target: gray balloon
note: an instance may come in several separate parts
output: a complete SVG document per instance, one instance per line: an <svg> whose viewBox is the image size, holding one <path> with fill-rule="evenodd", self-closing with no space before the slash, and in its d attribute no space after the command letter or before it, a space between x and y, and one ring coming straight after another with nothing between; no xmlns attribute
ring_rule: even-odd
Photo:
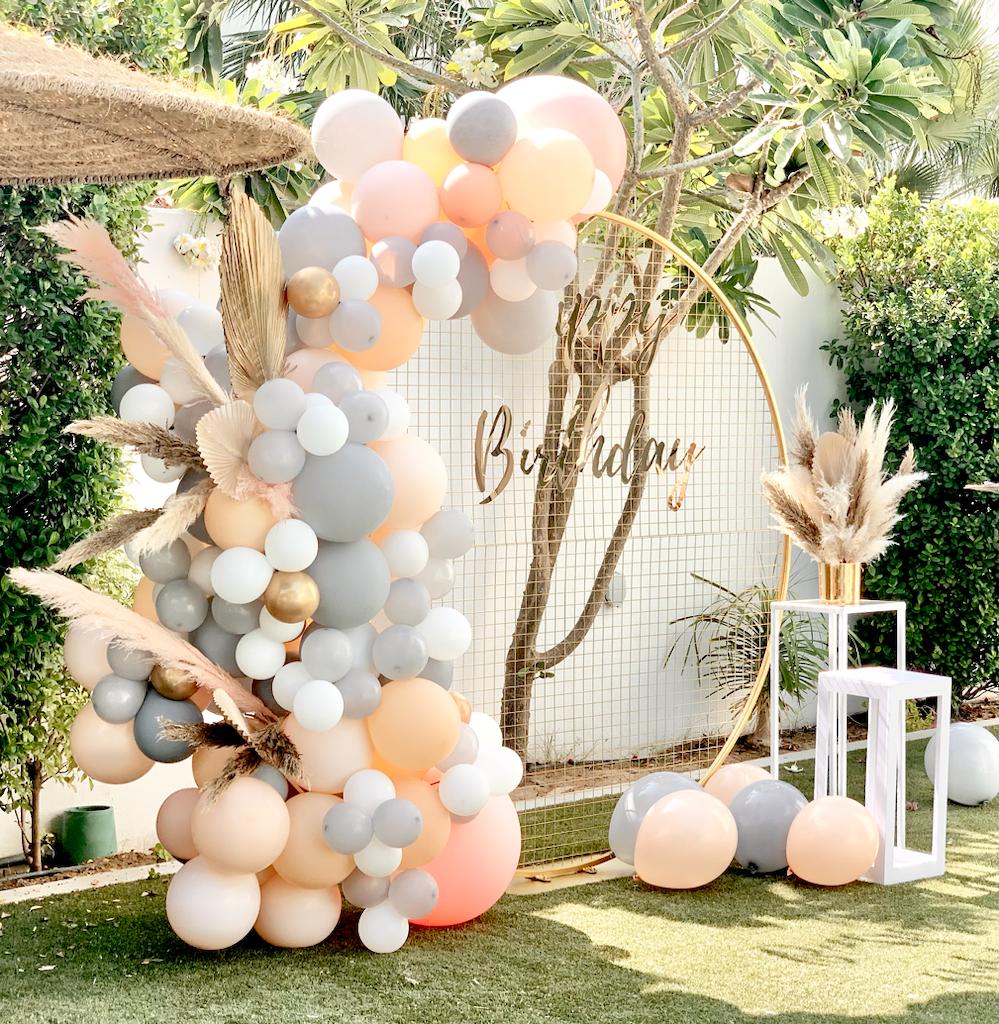
<svg viewBox="0 0 999 1024"><path fill-rule="evenodd" d="M202 713L190 700L175 701L163 697L150 687L133 723L133 732L136 743L143 754L155 761L163 763L176 763L189 756L194 751L185 741L168 739L161 734L162 725L167 722L177 722L190 725L203 722Z"/></svg>
<svg viewBox="0 0 999 1024"><path fill-rule="evenodd" d="M114 674L110 674L99 681L92 691L91 699L94 709L100 718L109 723L120 724L133 720L143 703L148 687L146 680L137 680Z"/></svg>
<svg viewBox="0 0 999 1024"><path fill-rule="evenodd" d="M385 401L376 393L362 390L345 395L338 405L347 418L349 431L349 441L364 444L382 437L389 424L389 412Z"/></svg>
<svg viewBox="0 0 999 1024"><path fill-rule="evenodd" d="M463 723L460 727L458 740L452 752L435 766L442 772L458 764L469 764L474 762L479 752L479 742L477 734L469 725Z"/></svg>
<svg viewBox="0 0 999 1024"><path fill-rule="evenodd" d="M644 777L631 785L620 798L613 812L609 828L610 846L615 855L626 864L633 864L635 845L639 828L648 810L662 797L680 790L696 790L700 788L693 780L673 772L657 772Z"/></svg>
<svg viewBox="0 0 999 1024"><path fill-rule="evenodd" d="M375 906L383 902L387 898L390 886L389 878L376 878L365 874L356 868L341 884L342 895L348 902L362 909Z"/></svg>
<svg viewBox="0 0 999 1024"><path fill-rule="evenodd" d="M202 471L194 470L188 470L177 484L176 494L181 495L187 492L204 480L208 479L208 474ZM187 532L197 539L209 544L213 543L204 523L204 517L203 512L188 528Z"/></svg>
<svg viewBox="0 0 999 1024"><path fill-rule="evenodd" d="M353 652L349 639L341 630L332 628L319 628L308 632L300 644L300 659L314 678L337 682L351 669Z"/></svg>
<svg viewBox="0 0 999 1024"><path fill-rule="evenodd" d="M288 781L277 769L272 766L267 764L262 764L252 773L251 777L259 780L272 787L283 800L287 799L290 789Z"/></svg>
<svg viewBox="0 0 999 1024"><path fill-rule="evenodd" d="M206 596L198 586L186 579L176 579L163 585L155 600L156 613L160 623L167 628L177 632L189 632L197 628L204 622L208 612L208 604Z"/></svg>
<svg viewBox="0 0 999 1024"><path fill-rule="evenodd" d="M425 585L414 579L402 578L393 581L383 610L390 622L399 625L416 626L426 618L431 606L430 594Z"/></svg>
<svg viewBox="0 0 999 1024"><path fill-rule="evenodd" d="M191 633L189 640L192 645L230 674L241 675L235 656L236 647L240 637L225 629L216 622L213 616L207 616L202 624ZM212 606L214 610L216 598Z"/></svg>
<svg viewBox="0 0 999 1024"><path fill-rule="evenodd" d="M378 635L373 647L373 659L376 670L387 679L409 679L420 675L428 657L425 640L413 627L404 625L392 625Z"/></svg>
<svg viewBox="0 0 999 1024"><path fill-rule="evenodd" d="M389 236L378 241L372 246L371 257L378 270L380 283L384 286L394 288L402 288L414 283L415 279L412 269L412 258L415 252L416 246L410 239L399 236Z"/></svg>
<svg viewBox="0 0 999 1024"><path fill-rule="evenodd" d="M739 791L729 805L738 829L738 841L735 858L738 864L753 873L779 872L787 867L786 847L788 834L793 820L808 801L800 790L790 784L773 779L765 779L750 784Z"/></svg>
<svg viewBox="0 0 999 1024"><path fill-rule="evenodd" d="M440 221L432 224L424 230L420 238L421 244L433 240L444 241L455 249L460 258L464 258L469 247L467 235L455 224L447 221Z"/></svg>
<svg viewBox="0 0 999 1024"><path fill-rule="evenodd" d="M211 375L226 393L231 393L231 383L228 354L224 345L219 345L209 351L205 357L205 365Z"/></svg>
<svg viewBox="0 0 999 1024"><path fill-rule="evenodd" d="M273 679L252 680L251 692L262 701L269 710L279 717L287 716L287 710L276 701L273 694Z"/></svg>
<svg viewBox="0 0 999 1024"><path fill-rule="evenodd" d="M459 509L440 510L424 523L421 532L427 543L431 557L440 558L457 558L463 556L474 545L474 527L470 517Z"/></svg>
<svg viewBox="0 0 999 1024"><path fill-rule="evenodd" d="M244 604L231 603L217 596L212 599L211 606L211 616L215 623L228 632L237 636L241 636L258 628L260 613L263 604L261 600L257 600Z"/></svg>
<svg viewBox="0 0 999 1024"><path fill-rule="evenodd" d="M512 108L503 100L488 92L476 91L464 94L451 106L446 119L448 139L455 151L466 161L492 166L503 158L516 141L518 129L516 116Z"/></svg>
<svg viewBox="0 0 999 1024"><path fill-rule="evenodd" d="M289 307L286 320L286 334L285 355L288 356L305 346L296 329L296 320L297 314Z"/></svg>
<svg viewBox="0 0 999 1024"><path fill-rule="evenodd" d="M373 305L366 301L357 299L348 299L340 302L329 318L330 332L337 345L346 350L356 352L364 352L371 348L377 341L381 332L381 317Z"/></svg>
<svg viewBox="0 0 999 1024"><path fill-rule="evenodd" d="M414 867L402 872L393 878L390 884L388 897L393 907L404 917L415 921L428 915L436 906L439 896L439 889L437 881L429 872Z"/></svg>
<svg viewBox="0 0 999 1024"><path fill-rule="evenodd" d="M363 669L353 668L334 684L340 691L344 705L344 717L357 720L367 718L381 703L381 685L377 677Z"/></svg>
<svg viewBox="0 0 999 1024"><path fill-rule="evenodd" d="M577 268L577 258L572 249L563 243L553 240L546 240L535 245L526 257L526 268L529 277L538 288L553 291L561 291L574 279Z"/></svg>
<svg viewBox="0 0 999 1024"><path fill-rule="evenodd" d="M348 255L364 255L366 250L363 236L355 221L343 211L316 206L302 206L288 217L278 233L278 240L281 251L284 274L286 279L305 267L317 266L331 271L338 261Z"/></svg>
<svg viewBox="0 0 999 1024"><path fill-rule="evenodd" d="M388 515L392 504L394 489L392 477L385 462L377 453L363 445L349 442L338 451L328 456L309 455L302 470L293 483L293 499L301 517L322 540L342 542L360 541L378 527Z"/></svg>
<svg viewBox="0 0 999 1024"><path fill-rule="evenodd" d="M544 345L554 335L560 297L558 293L538 289L527 299L516 302L508 302L489 290L483 300L471 314L472 326L479 338L489 347L504 354L515 355L526 354Z"/></svg>
<svg viewBox="0 0 999 1024"><path fill-rule="evenodd" d="M421 678L435 682L445 690L449 690L453 684L454 663L452 662L429 658L421 673Z"/></svg>
<svg viewBox="0 0 999 1024"><path fill-rule="evenodd" d="M423 819L419 809L412 801L398 798L385 801L377 807L371 819L375 836L386 845L397 848L403 848L415 842L423 830Z"/></svg>
<svg viewBox="0 0 999 1024"><path fill-rule="evenodd" d="M200 400L181 406L176 412L173 425L174 432L184 440L191 442L196 441L196 428L198 423L203 416L212 411L214 407L211 402L204 400Z"/></svg>
<svg viewBox="0 0 999 1024"><path fill-rule="evenodd" d="M120 405L125 393L132 388L143 383L155 383L157 382L141 374L132 364L127 364L117 374L112 384L110 396L110 401L115 412L120 414Z"/></svg>
<svg viewBox="0 0 999 1024"><path fill-rule="evenodd" d="M489 290L489 271L485 258L475 245L471 245L462 259L457 279L462 291L462 299L459 308L449 319L455 320L467 316L483 302Z"/></svg>
<svg viewBox="0 0 999 1024"><path fill-rule="evenodd" d="M313 617L320 625L346 629L368 623L382 608L389 592L390 580L387 564L379 547L369 540L365 539L350 543L320 543L317 556L308 571L318 585L321 601Z"/></svg>
<svg viewBox="0 0 999 1024"><path fill-rule="evenodd" d="M372 819L365 811L356 805L345 802L341 802L330 808L323 820L323 834L325 842L332 850L345 854L353 854L359 852L371 841L373 834Z"/></svg>
<svg viewBox="0 0 999 1024"><path fill-rule="evenodd" d="M113 673L126 679L146 681L157 661L148 653L124 647L117 643L112 642L108 647L107 658L110 667Z"/></svg>
<svg viewBox="0 0 999 1024"><path fill-rule="evenodd" d="M312 390L325 395L335 403L339 403L345 396L362 388L362 381L357 371L347 363L338 361L333 361L325 364L318 369L313 379Z"/></svg>
<svg viewBox="0 0 999 1024"><path fill-rule="evenodd" d="M139 556L139 564L142 572L154 582L163 584L179 579L186 578L191 564L191 553L182 539L178 538L168 545L158 550Z"/></svg>
<svg viewBox="0 0 999 1024"><path fill-rule="evenodd" d="M250 470L257 478L271 484L285 483L295 479L305 464L306 454L293 431L287 430L269 430L262 433L251 442L247 454L247 459Z"/></svg>

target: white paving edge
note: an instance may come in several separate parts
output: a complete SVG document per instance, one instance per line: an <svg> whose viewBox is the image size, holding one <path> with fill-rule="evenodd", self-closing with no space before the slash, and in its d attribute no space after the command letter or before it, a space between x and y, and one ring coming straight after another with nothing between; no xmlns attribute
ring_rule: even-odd
<svg viewBox="0 0 999 1024"><path fill-rule="evenodd" d="M0 891L0 906L41 900L54 896L102 888L107 886L138 881L148 879L152 868L161 876L173 875L182 865L174 860L148 865L144 865L91 874L87 874L28 885Z"/></svg>

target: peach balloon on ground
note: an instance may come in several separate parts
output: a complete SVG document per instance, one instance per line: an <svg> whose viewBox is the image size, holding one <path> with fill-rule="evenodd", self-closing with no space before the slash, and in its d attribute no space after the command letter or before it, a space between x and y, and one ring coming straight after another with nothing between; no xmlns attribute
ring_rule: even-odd
<svg viewBox="0 0 999 1024"><path fill-rule="evenodd" d="M98 633L86 627L78 621L74 621L67 627L64 643L64 660L66 668L73 679L88 691L92 691L98 682L112 672L107 657L108 642Z"/></svg>
<svg viewBox="0 0 999 1024"><path fill-rule="evenodd" d="M380 386L373 373L395 369L407 361L418 349L422 339L425 321L414 305L408 290L388 288L380 286L368 300L378 313L381 321L381 331L375 344L364 352L358 352L338 350L340 356L360 371L365 379L365 386L370 389Z"/></svg>
<svg viewBox="0 0 999 1024"><path fill-rule="evenodd" d="M191 761L192 772L196 786L202 789L209 783L220 775L225 765L234 752L234 748L201 746L195 749ZM210 697L210 693L206 691L198 691L206 694Z"/></svg>
<svg viewBox="0 0 999 1024"><path fill-rule="evenodd" d="M427 771L454 749L460 731L460 715L448 692L430 680L416 678L393 681L383 686L381 704L366 720L375 750L388 761L405 769Z"/></svg>
<svg viewBox="0 0 999 1024"><path fill-rule="evenodd" d="M409 434L396 439L372 442L370 446L386 463L394 482L394 495L392 507L381 527L389 530L416 530L442 507L447 488L447 473L442 459L434 448L417 435Z"/></svg>
<svg viewBox="0 0 999 1024"><path fill-rule="evenodd" d="M201 794L199 789L192 787L176 791L168 796L161 806L156 818L156 832L158 840L173 857L181 861L189 861L199 855L191 834L191 820L194 808Z"/></svg>
<svg viewBox="0 0 999 1024"><path fill-rule="evenodd" d="M826 796L812 801L799 812L792 822L787 841L787 858L790 871L805 881L824 886L840 886L855 881L871 868L877 856L880 840L877 826L873 818L863 805L849 798L840 796Z"/></svg>
<svg viewBox="0 0 999 1024"><path fill-rule="evenodd" d="M770 774L759 766L746 764L728 764L721 767L704 785L704 790L722 801L728 807L739 791L751 783L770 778Z"/></svg>
<svg viewBox="0 0 999 1024"><path fill-rule="evenodd" d="M275 870L288 884L304 888L326 889L338 883L348 876L355 867L351 856L336 852L327 845L323 837L323 818L332 807L342 802L339 797L324 793L308 792L293 796L286 804L290 825L287 843L273 864Z"/></svg>
<svg viewBox="0 0 999 1024"><path fill-rule="evenodd" d="M439 118L422 118L411 121L403 141L402 150L402 159L422 169L439 188L450 171L463 162L461 156L456 153L448 140L446 122Z"/></svg>
<svg viewBox="0 0 999 1024"><path fill-rule="evenodd" d="M260 908L254 927L258 934L271 945L287 948L302 948L315 945L329 936L337 925L341 910L341 896L338 888L305 888L293 885L278 876L262 884L260 891Z"/></svg>
<svg viewBox="0 0 999 1024"><path fill-rule="evenodd" d="M423 821L423 829L415 842L404 848L400 871L422 866L434 858L444 849L450 836L452 824L450 815L439 800L436 787L421 779L403 778L394 780L397 798L409 800L419 808Z"/></svg>
<svg viewBox="0 0 999 1024"><path fill-rule="evenodd" d="M154 763L141 752L134 739L132 722L114 724L106 722L98 716L92 704L88 702L79 711L70 729L70 750L79 769L96 781L111 784L122 784L134 781L147 773Z"/></svg>
<svg viewBox="0 0 999 1024"><path fill-rule="evenodd" d="M367 170L357 182L352 195L352 215L367 239L374 242L389 236L401 236L417 243L423 231L438 219L439 209L437 186L427 173L415 165L399 160L389 160L378 164Z"/></svg>
<svg viewBox="0 0 999 1024"><path fill-rule="evenodd" d="M219 488L215 488L210 494L205 508L204 519L206 529L213 540L220 548L247 547L263 552L266 535L277 521L269 505L263 498L249 497L238 501L228 496Z"/></svg>
<svg viewBox="0 0 999 1024"><path fill-rule="evenodd" d="M565 220L580 212L592 193L594 174L593 161L586 147L577 137L559 129L552 128L535 131L519 139L499 165L498 174L504 198L511 208L534 220L543 222Z"/></svg>
<svg viewBox="0 0 999 1024"><path fill-rule="evenodd" d="M491 169L479 164L463 164L454 168L447 176L441 188L441 207L452 222L464 228L481 227L491 220L500 209L503 201L503 195L499 179Z"/></svg>
<svg viewBox="0 0 999 1024"><path fill-rule="evenodd" d="M238 942L252 929L260 908L260 887L254 874L227 871L201 855L183 865L170 882L166 898L166 913L170 925L181 940L196 948L207 950L224 949Z"/></svg>
<svg viewBox="0 0 999 1024"><path fill-rule="evenodd" d="M661 798L647 812L640 826L636 840L634 865L638 876L649 885L671 889L693 889L709 884L726 870L734 857L738 839L736 823L727 806L714 796L699 790L679 790Z"/></svg>
<svg viewBox="0 0 999 1024"><path fill-rule="evenodd" d="M440 927L461 924L480 916L498 901L513 879L520 855L521 843L520 823L512 802L508 796L492 796L478 815L469 821L453 824L448 842L441 853L421 867L436 879L439 889L439 900L430 915L412 922L418 925Z"/></svg>
<svg viewBox="0 0 999 1024"><path fill-rule="evenodd" d="M132 610L148 620L155 623L159 621L156 613L153 593L155 585L149 577L141 576L133 594Z"/></svg>
<svg viewBox="0 0 999 1024"><path fill-rule="evenodd" d="M371 766L373 750L365 721L344 718L333 728L324 732L303 729L292 715L283 723L283 731L295 744L300 754L307 791L334 794L342 793L346 780L355 772Z"/></svg>
<svg viewBox="0 0 999 1024"><path fill-rule="evenodd" d="M283 800L273 788L258 779L244 777L233 781L213 802L203 793L192 813L191 826L192 837L200 854L228 871L254 873L272 864L284 848L289 832L289 815Z"/></svg>

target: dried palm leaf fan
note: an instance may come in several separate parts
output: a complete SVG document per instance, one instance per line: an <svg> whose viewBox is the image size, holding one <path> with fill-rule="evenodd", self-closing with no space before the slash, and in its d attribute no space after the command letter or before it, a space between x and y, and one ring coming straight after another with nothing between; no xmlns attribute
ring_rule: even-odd
<svg viewBox="0 0 999 1024"><path fill-rule="evenodd" d="M75 47L60 45L37 34L0 25L0 184L48 184L168 179L206 174L223 177L288 161L310 151L307 133L288 119L248 107L233 106L169 80L151 77L112 59L94 57Z"/></svg>

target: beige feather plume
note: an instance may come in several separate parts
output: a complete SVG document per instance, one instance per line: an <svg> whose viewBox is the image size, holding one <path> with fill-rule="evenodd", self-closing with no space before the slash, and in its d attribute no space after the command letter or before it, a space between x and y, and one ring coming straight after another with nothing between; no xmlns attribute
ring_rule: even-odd
<svg viewBox="0 0 999 1024"><path fill-rule="evenodd" d="M139 533L152 526L162 514L162 508L138 511L129 511L121 514L103 524L98 531L82 539L63 551L50 568L55 571L64 571L107 552L118 549Z"/></svg>
<svg viewBox="0 0 999 1024"><path fill-rule="evenodd" d="M64 429L64 433L84 436L120 447L129 447L139 453L159 458L168 465L179 465L203 471L205 466L197 447L170 431L155 424L124 421L112 416L100 416L90 419L73 421Z"/></svg>
<svg viewBox="0 0 999 1024"><path fill-rule="evenodd" d="M140 556L163 549L182 536L204 510L214 486L211 480L205 479L182 494L176 494L168 499L163 506L157 519L134 537L134 548L136 555Z"/></svg>

